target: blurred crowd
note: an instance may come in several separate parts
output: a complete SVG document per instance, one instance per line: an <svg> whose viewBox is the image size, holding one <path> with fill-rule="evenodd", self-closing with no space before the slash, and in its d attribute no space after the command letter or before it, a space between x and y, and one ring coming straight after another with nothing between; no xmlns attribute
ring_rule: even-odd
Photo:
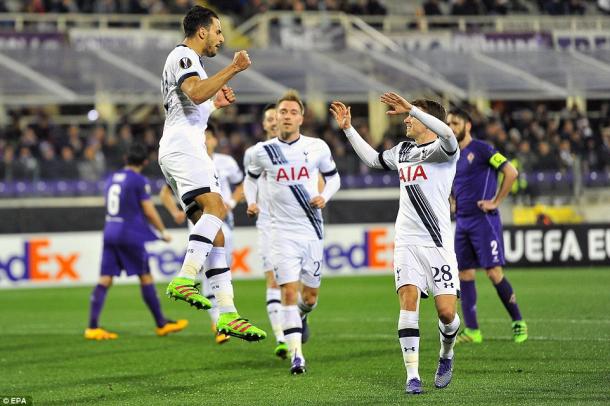
<svg viewBox="0 0 610 406"><path fill-rule="evenodd" d="M594 1L590 0L536 0L532 1L518 0L424 0L422 6L422 14L427 16L450 15L458 16L473 15L487 15L491 14L504 15L512 13L527 13L533 11L525 5L530 2L540 14L557 15L582 15L587 14L589 10L594 10ZM603 11L603 7L606 0L600 0L598 8Z"/></svg>
<svg viewBox="0 0 610 406"><path fill-rule="evenodd" d="M117 13L140 14L182 14L196 4L209 6L224 13L230 13L238 16L249 15L269 10L320 11L342 11L354 14L361 14L374 15L387 13L382 0L211 0L207 1L187 0L25 0L0 0L0 11L43 13L47 12L68 13Z"/></svg>
<svg viewBox="0 0 610 406"><path fill-rule="evenodd" d="M153 179L162 177L157 161L157 149L162 130L162 113L153 110L150 116L137 124L124 120L113 126L97 123L86 125L58 125L42 110L25 108L9 111L9 123L0 128L0 181L29 180L80 179L94 181L103 179L106 174L123 166L123 159L127 146L136 139L148 146L150 163L143 172ZM474 118L473 135L492 144L516 164L522 173L547 172L571 173L576 164L584 171L610 171L610 103L603 104L597 118L591 119L574 109L564 109L560 111L549 111L547 105L542 103L517 107L498 102L487 115L470 106L464 106ZM218 131L219 144L218 151L232 155L238 162L242 162L244 150L264 138L260 120L262 105L239 105L223 109L223 113L214 115L213 122ZM348 142L330 119L320 120L307 110L302 132L307 135L323 138L330 146L341 174L361 175L370 173L370 169L361 164ZM366 106L354 106L354 126L377 150L388 149L404 138L404 126L400 120L393 121L380 142L373 142L365 115Z"/></svg>
<svg viewBox="0 0 610 406"><path fill-rule="evenodd" d="M231 14L239 20L270 10L297 11L340 11L360 15L385 15L392 4L392 11L401 10L401 4L391 0L211 0L207 1L187 0L0 0L0 11L43 13L47 12L66 13L117 13L140 14L183 14L195 4L208 5L226 14ZM541 14L562 15L570 14L581 15L595 9L596 0L419 0L422 6L420 11L426 15L477 15L523 13L532 11L526 4L537 7ZM610 12L610 0L597 0L598 7L601 11ZM406 12L414 10L406 2L402 4Z"/></svg>

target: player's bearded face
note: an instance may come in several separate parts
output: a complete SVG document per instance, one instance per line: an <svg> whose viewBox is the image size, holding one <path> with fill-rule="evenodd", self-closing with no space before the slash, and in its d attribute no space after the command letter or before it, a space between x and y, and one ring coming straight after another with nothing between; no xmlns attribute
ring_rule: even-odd
<svg viewBox="0 0 610 406"><path fill-rule="evenodd" d="M464 121L453 115L449 115L447 118L447 123L455 135L458 142L460 142L464 139L466 131L466 124Z"/></svg>
<svg viewBox="0 0 610 406"><path fill-rule="evenodd" d="M221 31L220 23L218 19L214 19L208 30L205 31L205 35L204 52L207 57L214 57L217 53L224 41L224 37Z"/></svg>

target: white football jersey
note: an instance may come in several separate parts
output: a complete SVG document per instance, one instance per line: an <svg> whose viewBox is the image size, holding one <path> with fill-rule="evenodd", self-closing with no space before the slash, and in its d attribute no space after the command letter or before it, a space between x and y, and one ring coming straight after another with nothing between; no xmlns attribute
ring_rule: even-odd
<svg viewBox="0 0 610 406"><path fill-rule="evenodd" d="M418 145L411 141L402 142L393 148L379 154L379 161L384 168L397 170L400 180L400 205L396 222L395 247L411 245L445 247L453 251L453 236L450 218L449 198L458 160L460 155L459 147L452 153L446 153L438 139L429 143Z"/></svg>
<svg viewBox="0 0 610 406"><path fill-rule="evenodd" d="M244 176L242 171L235 159L230 155L219 153L213 153L212 157L219 179L222 198L226 201L231 200L232 194L231 185L236 185L242 183Z"/></svg>
<svg viewBox="0 0 610 406"><path fill-rule="evenodd" d="M229 155L220 153L213 153L212 158L219 180L221 192L221 195L224 201L228 201L231 199L232 195L231 185L236 185L242 183L244 178L243 173L235 159Z"/></svg>
<svg viewBox="0 0 610 406"><path fill-rule="evenodd" d="M210 100L198 105L192 102L180 87L185 79L194 76L204 79L208 78L201 59L195 51L182 44L173 49L168 56L164 67L161 88L166 116L161 144L164 149L181 150L185 152L190 150L188 142L201 142L212 107ZM189 141L185 140L188 136Z"/></svg>
<svg viewBox="0 0 610 406"><path fill-rule="evenodd" d="M323 240L323 223L321 210L311 207L309 202L314 197L319 195L318 186L319 173L325 176L333 176L337 170L328 145L321 139L301 135L298 139L290 143L283 142L277 138L257 144L251 155L251 162L247 170L249 176L256 178L265 172L268 191L267 202L272 221L272 229L275 236L286 236L291 239L302 240Z"/></svg>
<svg viewBox="0 0 610 406"><path fill-rule="evenodd" d="M258 179L258 192L256 201L259 211L256 222L256 226L259 228L271 227L271 218L268 207L269 195L267 183L267 173L263 172ZM256 145L253 145L246 150L244 156L244 168L247 170L252 161L252 155L256 149Z"/></svg>

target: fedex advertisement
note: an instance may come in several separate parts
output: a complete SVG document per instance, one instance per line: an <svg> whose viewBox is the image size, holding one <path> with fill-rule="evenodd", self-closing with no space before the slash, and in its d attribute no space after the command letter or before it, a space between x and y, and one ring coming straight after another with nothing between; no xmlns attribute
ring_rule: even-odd
<svg viewBox="0 0 610 406"><path fill-rule="evenodd" d="M0 235L0 288L87 285L95 284L99 277L102 246L102 232L74 232L67 233ZM333 225L325 227L325 276L392 272L393 240L393 224L369 224L367 225ZM171 229L172 241L169 243L159 241L147 244L152 275L159 281L170 279L179 272L188 240L187 229ZM257 230L252 227L235 228L233 235L232 270L234 278L263 278L263 272L257 246ZM114 279L116 283L136 282L137 278L128 278L123 275Z"/></svg>

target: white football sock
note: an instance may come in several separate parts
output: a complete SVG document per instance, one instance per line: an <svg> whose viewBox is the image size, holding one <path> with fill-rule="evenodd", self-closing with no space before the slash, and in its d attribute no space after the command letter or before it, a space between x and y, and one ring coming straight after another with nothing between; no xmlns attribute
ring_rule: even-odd
<svg viewBox="0 0 610 406"><path fill-rule="evenodd" d="M194 280L204 264L212 248L212 243L222 224L222 220L215 216L207 214L204 214L194 226L190 236L184 261L181 270L177 276L184 277Z"/></svg>

